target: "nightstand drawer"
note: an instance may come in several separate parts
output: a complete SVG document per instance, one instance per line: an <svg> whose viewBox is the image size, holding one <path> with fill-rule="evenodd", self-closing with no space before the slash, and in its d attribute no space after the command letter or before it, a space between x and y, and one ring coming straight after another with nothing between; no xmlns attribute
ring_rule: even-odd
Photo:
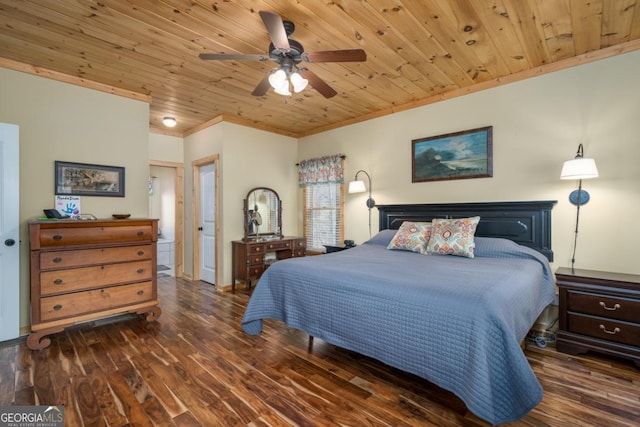
<svg viewBox="0 0 640 427"><path fill-rule="evenodd" d="M592 293L569 290L567 294L567 309L572 312L576 312L633 322L640 323L640 300L627 298L601 295Z"/></svg>
<svg viewBox="0 0 640 427"><path fill-rule="evenodd" d="M640 325L632 323L617 321L605 318L575 313L568 313L568 331L609 341L612 341L637 347L640 346Z"/></svg>

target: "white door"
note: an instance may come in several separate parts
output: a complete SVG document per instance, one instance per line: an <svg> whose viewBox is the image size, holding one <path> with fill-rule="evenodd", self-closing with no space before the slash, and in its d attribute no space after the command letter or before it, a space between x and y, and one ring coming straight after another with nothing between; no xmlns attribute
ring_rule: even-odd
<svg viewBox="0 0 640 427"><path fill-rule="evenodd" d="M2 169L0 175L0 210L1 214L0 223L0 341L10 340L19 337L19 308L20 304L19 297L20 292L19 267L19 192L15 190L19 189L19 139L18 126L0 123L0 153Z"/></svg>
<svg viewBox="0 0 640 427"><path fill-rule="evenodd" d="M200 190L201 194L200 209L201 209L200 216L202 222L200 226L201 231L200 240L201 244L200 271L201 280L215 285L215 262L216 218L215 213L216 209L215 202L215 164L211 163L200 167Z"/></svg>

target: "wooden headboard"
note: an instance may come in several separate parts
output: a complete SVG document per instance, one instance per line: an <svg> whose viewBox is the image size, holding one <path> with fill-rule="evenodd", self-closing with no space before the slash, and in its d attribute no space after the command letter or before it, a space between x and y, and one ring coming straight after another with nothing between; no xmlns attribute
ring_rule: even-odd
<svg viewBox="0 0 640 427"><path fill-rule="evenodd" d="M558 201L519 201L515 202L446 203L442 204L413 204L377 205L379 212L379 229L398 229L403 221L430 221L435 218L459 218L475 216L481 216L475 235L483 237L498 237L508 239L537 250L553 262L553 252L551 248L551 210Z"/></svg>

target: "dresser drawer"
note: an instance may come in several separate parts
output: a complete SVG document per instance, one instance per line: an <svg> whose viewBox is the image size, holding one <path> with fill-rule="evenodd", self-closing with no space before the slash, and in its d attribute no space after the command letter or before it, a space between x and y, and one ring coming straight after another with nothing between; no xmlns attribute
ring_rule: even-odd
<svg viewBox="0 0 640 427"><path fill-rule="evenodd" d="M281 241L278 241L270 242L266 244L267 251L269 251L287 249L291 248L292 244L292 240L285 240Z"/></svg>
<svg viewBox="0 0 640 427"><path fill-rule="evenodd" d="M44 271L40 273L41 296L42 296L110 285L132 282L138 282L152 279L152 263L150 259L145 261L141 261L76 268L51 271Z"/></svg>
<svg viewBox="0 0 640 427"><path fill-rule="evenodd" d="M42 270L49 269L56 269L96 264L103 264L136 260L152 259L152 245L137 245L131 246L91 249L62 251L40 252L40 267Z"/></svg>
<svg viewBox="0 0 640 427"><path fill-rule="evenodd" d="M153 283L150 281L134 284L110 287L62 295L41 298L40 303L41 317L43 321L48 321L80 315L149 301L153 299Z"/></svg>
<svg viewBox="0 0 640 427"><path fill-rule="evenodd" d="M135 225L116 227L93 227L71 228L41 228L39 235L39 243L41 248L93 244L115 243L144 241L151 241L153 227L149 224L145 225Z"/></svg>
<svg viewBox="0 0 640 427"><path fill-rule="evenodd" d="M568 313L568 331L575 333L633 346L640 347L640 325L633 323L618 321L606 318L599 317L576 313Z"/></svg>
<svg viewBox="0 0 640 427"><path fill-rule="evenodd" d="M265 251L265 246L261 244L253 244L251 245L247 245L246 249L247 255L259 254L263 254Z"/></svg>
<svg viewBox="0 0 640 427"><path fill-rule="evenodd" d="M260 265L264 263L264 254L258 254L254 255L248 256L246 262L248 266Z"/></svg>
<svg viewBox="0 0 640 427"><path fill-rule="evenodd" d="M306 251L303 247L303 249L295 249L293 252L293 257L302 257L306 255Z"/></svg>
<svg viewBox="0 0 640 427"><path fill-rule="evenodd" d="M614 296L606 296L604 295L570 290L567 294L567 309L572 312L576 312L622 320L640 323L640 300Z"/></svg>
<svg viewBox="0 0 640 427"><path fill-rule="evenodd" d="M246 271L246 274L247 278L258 278L263 273L265 269L265 265L263 264L264 265L249 266Z"/></svg>

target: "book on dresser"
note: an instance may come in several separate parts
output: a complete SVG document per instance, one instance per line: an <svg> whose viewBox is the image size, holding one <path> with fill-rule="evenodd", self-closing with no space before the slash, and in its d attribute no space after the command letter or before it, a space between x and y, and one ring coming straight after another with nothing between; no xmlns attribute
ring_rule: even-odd
<svg viewBox="0 0 640 427"><path fill-rule="evenodd" d="M136 219L116 220L87 220L29 221L30 247L30 273L31 333L27 339L27 346L34 350L46 348L50 343L50 338L45 337L77 324L126 313L146 314L147 321L156 320L161 314L157 294L157 247L158 223L157 219Z"/></svg>

